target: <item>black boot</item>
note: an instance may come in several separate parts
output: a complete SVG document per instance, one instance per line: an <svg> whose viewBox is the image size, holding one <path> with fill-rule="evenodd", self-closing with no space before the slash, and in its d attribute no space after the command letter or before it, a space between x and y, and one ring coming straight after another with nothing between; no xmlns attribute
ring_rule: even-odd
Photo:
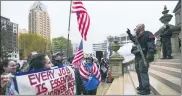
<svg viewBox="0 0 182 96"><path fill-rule="evenodd" d="M172 56L168 56L167 59L173 59L173 57Z"/></svg>
<svg viewBox="0 0 182 96"><path fill-rule="evenodd" d="M135 88L139 91L140 90L142 90L142 88L140 87Z"/></svg>
<svg viewBox="0 0 182 96"><path fill-rule="evenodd" d="M159 58L162 59L167 59L167 57L162 57L164 58Z"/></svg>
<svg viewBox="0 0 182 96"><path fill-rule="evenodd" d="M146 91L142 90L136 93L139 93L137 94L144 95L149 95L150 93L150 91Z"/></svg>

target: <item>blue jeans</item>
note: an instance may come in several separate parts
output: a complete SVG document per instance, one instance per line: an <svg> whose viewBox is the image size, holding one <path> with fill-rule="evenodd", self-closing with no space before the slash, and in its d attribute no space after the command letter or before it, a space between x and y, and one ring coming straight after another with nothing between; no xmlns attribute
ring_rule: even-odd
<svg viewBox="0 0 182 96"><path fill-rule="evenodd" d="M140 61L135 61L135 67L138 78L139 83L139 87L143 89L142 90L146 91L150 91L150 88L149 77L148 73L149 64L147 64L148 66L145 66L143 62L143 60L138 60Z"/></svg>

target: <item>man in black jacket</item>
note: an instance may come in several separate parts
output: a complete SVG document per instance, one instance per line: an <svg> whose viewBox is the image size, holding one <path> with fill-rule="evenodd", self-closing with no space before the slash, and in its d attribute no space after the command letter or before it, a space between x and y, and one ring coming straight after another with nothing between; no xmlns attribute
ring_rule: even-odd
<svg viewBox="0 0 182 96"><path fill-rule="evenodd" d="M63 64L63 54L61 53L56 53L54 57L53 55L53 58L52 63L56 66L64 65Z"/></svg>
<svg viewBox="0 0 182 96"><path fill-rule="evenodd" d="M147 31L145 31L145 27L144 24L141 24L137 25L135 30L136 32L135 40L136 39L137 39L139 44L140 44L142 50L146 61L147 61L147 65L144 64L144 60L143 60L141 55L139 49L135 46L132 47L131 52L132 53L135 55L135 65L136 71L138 78L139 83L139 87L137 87L138 93L138 94L143 95L151 94L150 93L150 86L148 73L149 63L150 62L154 61L154 55L156 52L155 38L153 34L151 32ZM127 32L127 33L130 32L129 28Z"/></svg>
<svg viewBox="0 0 182 96"><path fill-rule="evenodd" d="M165 58L169 59L172 59L172 55L171 57L172 52L171 43L172 31L170 31L170 29L169 25L166 25L164 31L160 34L162 46L163 56L162 60L163 59L167 59Z"/></svg>

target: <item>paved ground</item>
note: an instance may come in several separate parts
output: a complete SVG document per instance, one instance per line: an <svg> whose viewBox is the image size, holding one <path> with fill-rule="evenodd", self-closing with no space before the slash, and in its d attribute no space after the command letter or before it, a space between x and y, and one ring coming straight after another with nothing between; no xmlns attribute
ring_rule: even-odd
<svg viewBox="0 0 182 96"><path fill-rule="evenodd" d="M109 88L111 84L111 83L102 82L99 86L97 90L97 95L105 95L106 92Z"/></svg>

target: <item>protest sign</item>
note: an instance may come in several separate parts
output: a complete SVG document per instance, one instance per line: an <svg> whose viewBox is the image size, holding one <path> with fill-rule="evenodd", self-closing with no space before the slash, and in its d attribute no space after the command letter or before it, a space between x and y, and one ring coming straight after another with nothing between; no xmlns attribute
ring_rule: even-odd
<svg viewBox="0 0 182 96"><path fill-rule="evenodd" d="M76 94L76 90L75 75L73 69L69 66L65 66L67 67L61 67L53 69L43 69L38 71L34 71L19 73L16 74L16 79L14 79L15 88L19 94L20 95L74 95Z"/></svg>

